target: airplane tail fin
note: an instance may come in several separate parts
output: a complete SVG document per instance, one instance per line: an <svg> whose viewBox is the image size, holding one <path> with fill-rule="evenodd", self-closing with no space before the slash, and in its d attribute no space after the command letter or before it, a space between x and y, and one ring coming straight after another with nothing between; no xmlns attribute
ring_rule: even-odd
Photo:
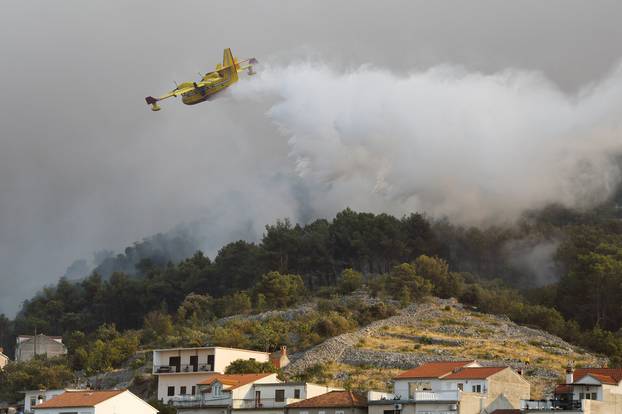
<svg viewBox="0 0 622 414"><path fill-rule="evenodd" d="M231 77L231 82L236 82L238 79L238 75L237 71L238 65L232 53L230 48L224 49L223 63L223 67L226 67Z"/></svg>
<svg viewBox="0 0 622 414"><path fill-rule="evenodd" d="M145 98L145 99L148 105L152 105L151 106L152 111L158 111L161 109L159 105L157 103L158 101L159 100L151 96L149 96Z"/></svg>

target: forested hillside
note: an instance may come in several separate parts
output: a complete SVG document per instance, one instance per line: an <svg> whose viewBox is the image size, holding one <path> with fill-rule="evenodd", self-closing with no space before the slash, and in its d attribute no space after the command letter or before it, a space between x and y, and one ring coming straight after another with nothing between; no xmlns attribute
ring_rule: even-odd
<svg viewBox="0 0 622 414"><path fill-rule="evenodd" d="M396 308L428 296L453 297L484 312L508 315L514 322L535 326L611 358L611 364L619 366L622 360L622 316L619 299L622 295L622 221L616 216L620 213L614 204L588 212L577 212L554 206L526 214L519 223L507 227L467 228L413 214L401 218L343 210L332 220L318 220L303 226L284 220L268 226L260 243L237 241L222 247L213 260L199 252L177 263L143 258L131 272L115 272L106 280L96 272L76 282L62 278L56 286L47 287L25 304L15 320L0 316L0 343L11 352L15 333L43 332L63 336L69 348L68 367L97 373L119 365L139 348L159 345L225 345L265 349L281 343L299 351L330 337L395 314ZM311 313L262 321L217 319L236 314L248 314L294 306L311 300L320 301ZM351 303L345 307L338 297L361 288L379 300L375 303Z"/></svg>

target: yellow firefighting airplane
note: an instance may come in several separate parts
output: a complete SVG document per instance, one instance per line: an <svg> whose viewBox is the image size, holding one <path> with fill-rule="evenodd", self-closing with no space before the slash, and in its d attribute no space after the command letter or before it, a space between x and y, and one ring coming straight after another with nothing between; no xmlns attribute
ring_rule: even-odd
<svg viewBox="0 0 622 414"><path fill-rule="evenodd" d="M228 48L224 50L223 64L216 64L216 70L205 74L199 82L184 82L178 85L175 89L164 95L159 97L154 97L150 96L145 98L147 104L151 105L152 111L158 111L162 108L158 105L158 101L173 97L182 96L182 102L187 105L193 105L207 100L213 95L225 89L234 83L238 81L238 72L247 71L248 75L254 75L253 66L257 61L254 57L243 61L238 61L232 54L231 49Z"/></svg>

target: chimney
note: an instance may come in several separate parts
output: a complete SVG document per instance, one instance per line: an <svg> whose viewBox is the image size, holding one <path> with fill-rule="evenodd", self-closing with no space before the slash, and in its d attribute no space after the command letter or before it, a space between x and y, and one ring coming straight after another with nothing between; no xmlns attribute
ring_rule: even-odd
<svg viewBox="0 0 622 414"><path fill-rule="evenodd" d="M283 344L280 348L281 352L281 357L286 356L287 354L287 347L284 345Z"/></svg>
<svg viewBox="0 0 622 414"><path fill-rule="evenodd" d="M4 351L3 347L0 347L0 353L4 353Z"/></svg>
<svg viewBox="0 0 622 414"><path fill-rule="evenodd" d="M572 365L568 365L568 366L566 369L566 384L572 384L574 381L574 369Z"/></svg>

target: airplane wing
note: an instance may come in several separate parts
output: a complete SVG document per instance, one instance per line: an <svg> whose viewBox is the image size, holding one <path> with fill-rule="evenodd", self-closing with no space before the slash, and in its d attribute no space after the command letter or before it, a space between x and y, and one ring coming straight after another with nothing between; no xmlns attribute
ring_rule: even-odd
<svg viewBox="0 0 622 414"><path fill-rule="evenodd" d="M145 98L147 104L151 105L151 109L154 111L157 111L161 109L157 102L173 97L175 97L194 89L195 85L184 87L178 87L164 95L157 97L149 96Z"/></svg>

